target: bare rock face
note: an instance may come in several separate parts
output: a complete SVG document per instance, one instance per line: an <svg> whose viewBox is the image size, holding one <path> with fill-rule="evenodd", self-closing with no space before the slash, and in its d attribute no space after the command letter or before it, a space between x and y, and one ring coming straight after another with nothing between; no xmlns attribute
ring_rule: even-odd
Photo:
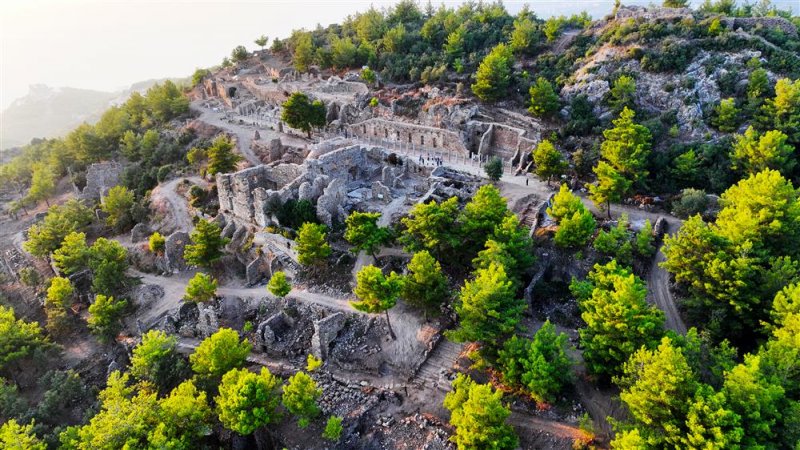
<svg viewBox="0 0 800 450"><path fill-rule="evenodd" d="M197 309L199 314L196 329L198 334L204 338L213 334L219 330L219 319L216 311L212 305L199 303Z"/></svg>
<svg viewBox="0 0 800 450"><path fill-rule="evenodd" d="M245 272L247 284L252 286L271 276L270 266L269 262L263 256L259 256L254 260L247 264Z"/></svg>
<svg viewBox="0 0 800 450"><path fill-rule="evenodd" d="M138 223L132 228L131 233L131 241L135 243L143 241L149 238L151 231L147 225L143 223Z"/></svg>
<svg viewBox="0 0 800 450"><path fill-rule="evenodd" d="M166 239L164 251L167 262L167 266L170 270L177 271L185 270L187 266L184 257L185 246L190 243L189 233L179 231L172 234Z"/></svg>
<svg viewBox="0 0 800 450"><path fill-rule="evenodd" d="M244 325L245 320L246 306L243 300L239 297L227 296L219 299L219 308L218 319L221 324L226 327L236 329L241 329Z"/></svg>
<svg viewBox="0 0 800 450"><path fill-rule="evenodd" d="M151 306L160 299L164 297L165 293L163 287L157 285L145 284L136 287L133 291L132 299L135 306L139 309L149 308Z"/></svg>
<svg viewBox="0 0 800 450"><path fill-rule="evenodd" d="M311 351L317 357L324 360L327 359L331 342L334 340L345 325L346 318L344 314L338 312L322 319L314 321L314 334L311 341L312 346Z"/></svg>

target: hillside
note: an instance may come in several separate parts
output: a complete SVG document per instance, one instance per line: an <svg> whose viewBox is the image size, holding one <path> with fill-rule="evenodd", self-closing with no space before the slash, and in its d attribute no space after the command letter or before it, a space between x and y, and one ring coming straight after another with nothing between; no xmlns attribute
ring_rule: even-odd
<svg viewBox="0 0 800 450"><path fill-rule="evenodd" d="M106 92L65 87L55 88L44 85L32 85L27 95L16 100L0 113L1 133L3 137L0 148L4 149L27 144L32 138L49 138L62 137L82 123L94 124L111 105L122 103L134 92L144 92L153 85L164 80L149 80L136 83L126 89L114 92Z"/></svg>
<svg viewBox="0 0 800 450"><path fill-rule="evenodd" d="M0 445L44 449L425 449L800 449L800 415L800 19L765 2L754 5L718 0L690 10L682 0L668 0L663 7L618 6L606 17L592 19L585 14L541 20L529 7L512 16L500 2L423 8L407 0L386 9L369 8L338 23L276 39L256 38L257 52L238 45L217 67L198 69L184 86L167 80L133 94L59 138L35 140L0 159Z"/></svg>

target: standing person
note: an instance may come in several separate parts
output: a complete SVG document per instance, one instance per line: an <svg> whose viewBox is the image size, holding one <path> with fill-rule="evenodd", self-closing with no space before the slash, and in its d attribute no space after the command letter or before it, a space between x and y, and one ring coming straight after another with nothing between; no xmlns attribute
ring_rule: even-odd
<svg viewBox="0 0 800 450"><path fill-rule="evenodd" d="M526 186L530 185L529 184L529 180L526 176Z"/></svg>

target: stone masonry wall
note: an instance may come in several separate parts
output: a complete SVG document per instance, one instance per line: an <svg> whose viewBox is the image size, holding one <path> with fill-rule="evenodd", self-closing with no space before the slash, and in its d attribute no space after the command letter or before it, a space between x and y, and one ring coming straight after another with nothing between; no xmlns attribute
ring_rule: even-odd
<svg viewBox="0 0 800 450"><path fill-rule="evenodd" d="M404 144L436 150L443 150L455 153L461 156L468 156L467 148L459 135L449 130L438 128L374 118L349 126L349 131L358 137L388 140Z"/></svg>

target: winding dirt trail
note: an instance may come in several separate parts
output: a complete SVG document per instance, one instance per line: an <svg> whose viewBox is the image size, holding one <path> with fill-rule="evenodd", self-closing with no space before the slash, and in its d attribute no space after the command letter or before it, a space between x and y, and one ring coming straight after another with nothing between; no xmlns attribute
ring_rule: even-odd
<svg viewBox="0 0 800 450"><path fill-rule="evenodd" d="M167 205L166 211L166 216L162 226L164 230L177 231L183 231L187 232L193 229L192 217L189 210L188 202L185 197L177 192L177 186L185 180L192 182L201 186L206 187L208 183L198 176L192 176L173 179L154 188L151 195L151 200L154 204L163 203Z"/></svg>
<svg viewBox="0 0 800 450"><path fill-rule="evenodd" d="M665 327L680 334L686 334L687 330L686 326L681 317L677 308L676 303L669 287L669 274L664 268L660 267L660 263L666 260L660 246L653 260L653 265L648 275L647 280L648 293L647 297L650 302L658 306L661 310L665 312Z"/></svg>

